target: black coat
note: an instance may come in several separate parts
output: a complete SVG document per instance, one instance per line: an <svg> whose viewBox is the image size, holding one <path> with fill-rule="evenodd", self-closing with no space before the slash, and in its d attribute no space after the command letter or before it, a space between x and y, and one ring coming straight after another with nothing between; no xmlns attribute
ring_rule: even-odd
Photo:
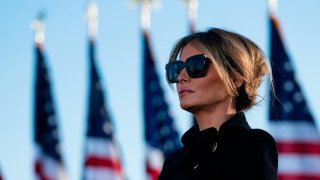
<svg viewBox="0 0 320 180"><path fill-rule="evenodd" d="M244 113L239 113L231 118L221 126L219 132L215 128L211 128L200 131L198 125L194 126L185 133L182 138L183 147L175 152L166 159L161 173L158 180L184 180L188 179L205 180L276 180L277 176L278 158L277 149L275 141L271 135L265 131L260 129L251 129L246 120Z"/></svg>

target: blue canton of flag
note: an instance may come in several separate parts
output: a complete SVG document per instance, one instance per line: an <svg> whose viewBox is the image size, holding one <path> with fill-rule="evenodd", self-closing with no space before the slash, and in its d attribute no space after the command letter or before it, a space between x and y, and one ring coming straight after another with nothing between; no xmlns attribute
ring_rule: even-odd
<svg viewBox="0 0 320 180"><path fill-rule="evenodd" d="M181 146L178 133L176 129L172 118L169 112L169 109L164 97L164 93L160 85L159 78L157 74L153 56L150 47L149 38L147 32L144 32L143 47L144 45L143 71L144 89L143 93L144 97L144 109L145 131L145 136L147 143L147 161L146 168L148 176L148 179L156 180L161 171L165 156L166 157L176 150Z"/></svg>
<svg viewBox="0 0 320 180"><path fill-rule="evenodd" d="M36 44L36 71L35 92L34 131L34 138L36 145L36 160L34 165L35 172L37 179L44 180L62 180L67 178L64 171L60 145L59 140L57 119L50 85L50 80L47 67L42 49L42 44Z"/></svg>
<svg viewBox="0 0 320 180"><path fill-rule="evenodd" d="M120 180L124 179L122 171L122 168L116 143L113 134L113 128L109 113L105 104L103 90L95 63L95 45L93 40L91 40L89 49L90 71L90 82L89 107L88 117L86 146L85 153L85 163L84 180L100 180L104 179L113 180Z"/></svg>
<svg viewBox="0 0 320 180"><path fill-rule="evenodd" d="M294 73L293 68L281 38L276 17L270 16L271 30L271 64L274 81L275 93L278 99L275 98L271 92L270 101L270 110L269 114L271 131L277 142L279 154L279 173L278 180L320 180L320 137L315 122L301 90Z"/></svg>

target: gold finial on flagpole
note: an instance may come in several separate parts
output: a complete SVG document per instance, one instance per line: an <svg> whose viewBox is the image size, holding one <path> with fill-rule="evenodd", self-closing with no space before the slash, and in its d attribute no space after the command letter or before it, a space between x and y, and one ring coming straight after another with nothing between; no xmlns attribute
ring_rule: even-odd
<svg viewBox="0 0 320 180"><path fill-rule="evenodd" d="M93 1L89 1L87 7L86 12L87 26L88 30L88 34L91 39L93 39L97 36L98 30L98 6Z"/></svg>
<svg viewBox="0 0 320 180"><path fill-rule="evenodd" d="M44 10L42 10L42 12L41 10L35 20L33 20L32 24L31 22L31 27L34 31L35 33L34 39L35 43L40 44L42 44L44 42L45 38L45 29L44 20L46 15Z"/></svg>
<svg viewBox="0 0 320 180"><path fill-rule="evenodd" d="M198 0L183 0L183 2L187 5L188 11L188 16L190 29L191 33L194 33L195 31L195 22L197 18L197 14L198 4L199 6Z"/></svg>
<svg viewBox="0 0 320 180"><path fill-rule="evenodd" d="M276 0L268 0L268 4L269 12L270 15L274 15L276 11L278 3L278 1Z"/></svg>
<svg viewBox="0 0 320 180"><path fill-rule="evenodd" d="M152 7L156 7L156 8L161 6L160 0L131 0L129 5L132 7L136 5L139 5L140 7L140 25L142 29L146 31L150 28L151 22L151 11Z"/></svg>

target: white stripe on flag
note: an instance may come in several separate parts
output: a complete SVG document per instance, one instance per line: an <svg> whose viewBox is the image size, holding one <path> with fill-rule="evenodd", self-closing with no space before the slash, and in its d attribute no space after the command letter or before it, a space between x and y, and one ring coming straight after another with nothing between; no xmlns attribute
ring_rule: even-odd
<svg viewBox="0 0 320 180"><path fill-rule="evenodd" d="M122 180L124 179L121 175L110 169L103 168L97 167L87 167L85 171L85 179L88 180Z"/></svg>
<svg viewBox="0 0 320 180"><path fill-rule="evenodd" d="M85 142L87 143L86 148L86 154L87 156L92 155L100 157L113 157L110 159L117 158L118 160L118 153L117 149L113 143L109 140L103 139L105 138L88 137L87 141Z"/></svg>
<svg viewBox="0 0 320 180"><path fill-rule="evenodd" d="M298 174L302 174L315 175L320 176L320 156L314 155L309 155L291 154L281 154L281 156L279 156L279 173L286 173L290 174L291 173Z"/></svg>
<svg viewBox="0 0 320 180"><path fill-rule="evenodd" d="M164 159L162 151L158 149L152 147L148 145L147 146L147 158L148 164L149 164L151 169L155 169L156 170L161 171L163 165Z"/></svg>
<svg viewBox="0 0 320 180"><path fill-rule="evenodd" d="M115 144L110 140L102 138L88 137L86 144L86 165L84 175L86 180L97 180L103 179L114 180L123 180L124 178L120 161L117 148Z"/></svg>
<svg viewBox="0 0 320 180"><path fill-rule="evenodd" d="M66 173L62 164L51 157L43 153L39 145L36 145L35 152L36 150L36 161L40 163L42 169L45 177L47 177L51 179L62 180L66 180L67 178Z"/></svg>
<svg viewBox="0 0 320 180"><path fill-rule="evenodd" d="M291 122L287 121L283 121L279 122L271 121L270 124L270 129L275 139L281 141L294 141L315 142L319 142L320 137L316 128L314 124L304 121Z"/></svg>
<svg viewBox="0 0 320 180"><path fill-rule="evenodd" d="M44 171L47 177L52 177L52 179L62 180L66 180L66 174L62 165L50 157L44 156L42 160L42 162L44 166Z"/></svg>

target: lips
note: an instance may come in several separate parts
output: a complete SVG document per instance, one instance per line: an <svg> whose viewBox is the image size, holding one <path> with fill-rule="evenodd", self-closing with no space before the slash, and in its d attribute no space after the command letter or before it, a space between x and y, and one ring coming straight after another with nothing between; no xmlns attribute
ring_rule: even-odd
<svg viewBox="0 0 320 180"><path fill-rule="evenodd" d="M182 90L178 90L179 97L185 96L190 94L194 92L195 91L193 91L189 89L180 89Z"/></svg>

